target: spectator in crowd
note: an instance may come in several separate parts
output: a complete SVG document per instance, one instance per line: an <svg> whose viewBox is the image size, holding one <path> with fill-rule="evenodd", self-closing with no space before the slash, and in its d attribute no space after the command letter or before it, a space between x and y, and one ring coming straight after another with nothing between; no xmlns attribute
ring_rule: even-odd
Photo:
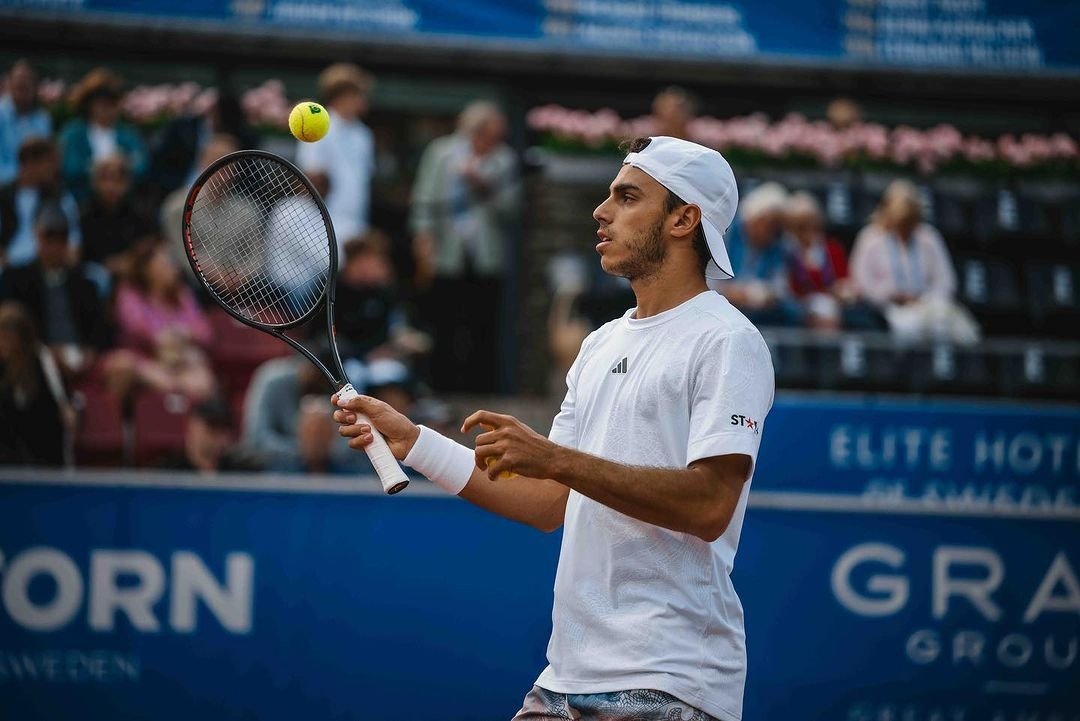
<svg viewBox="0 0 1080 721"><path fill-rule="evenodd" d="M824 217L820 204L813 194L799 190L790 196L785 207L785 227L792 240L789 244L788 275L792 293L803 306L807 326L821 330L835 330L842 328L871 330L884 328L884 320L867 304L858 302L854 288L848 277L848 265L846 253L838 242L826 236L824 230Z"/></svg>
<svg viewBox="0 0 1080 721"><path fill-rule="evenodd" d="M338 345L343 355L364 362L382 357L404 358L427 352L430 348L430 338L409 327L406 313L396 285L388 237L379 230L372 230L363 236L346 241L344 248L344 257L337 286L336 319Z"/></svg>
<svg viewBox="0 0 1080 721"><path fill-rule="evenodd" d="M557 255L549 261L548 270L549 290L551 298L547 321L548 348L551 362L548 375L548 384L552 392L559 392L565 380L565 376L577 355L584 340L598 325L589 318L580 306L589 286L588 279L592 264L576 253L564 252Z"/></svg>
<svg viewBox="0 0 1080 721"><path fill-rule="evenodd" d="M975 343L979 337L979 330L971 315L954 300L956 275L940 232L921 221L921 204L916 187L911 182L898 180L888 186L869 225L862 229L856 239L851 262L851 273L858 295L882 311L895 337L904 341L945 340L966 344Z"/></svg>
<svg viewBox="0 0 1080 721"><path fill-rule="evenodd" d="M51 140L44 138L30 138L23 143L18 152L19 166L16 181L0 188L0 267L27 264L34 260L37 250L34 222L40 208L46 205L57 205L67 218L69 230L68 245L76 256L81 245L78 207L72 196L63 190L60 183L57 148Z"/></svg>
<svg viewBox="0 0 1080 721"><path fill-rule="evenodd" d="M0 186L8 184L16 178L18 167L18 151L25 141L31 138L49 138L52 133L52 120L48 113L38 106L38 76L28 61L21 59L13 64L6 77L4 96L0 96Z"/></svg>
<svg viewBox="0 0 1080 721"><path fill-rule="evenodd" d="M433 141L424 151L413 188L411 219L419 285L431 284L426 299L425 320L433 327L435 345L432 358L432 381L437 390L493 391L497 377L497 350L500 346L498 312L503 296L509 249L520 207L520 184L516 157L504 141L507 129L505 117L495 104L480 100L467 106L459 116L457 133Z"/></svg>
<svg viewBox="0 0 1080 721"><path fill-rule="evenodd" d="M427 405L422 401L418 402L414 380L406 365L400 361L388 358L382 358L371 363L366 367L362 382L365 395L378 399L390 405L393 409L417 423L423 423L433 428L444 427L447 419L443 409ZM365 454L354 454L357 458L343 458L341 462L350 461L356 465L351 470L353 474L376 475L376 471ZM421 476L410 468L402 467L409 476Z"/></svg>
<svg viewBox="0 0 1080 721"><path fill-rule="evenodd" d="M696 97L682 87L670 86L661 91L654 99L652 105L652 115L655 126L655 134L683 139L690 139L689 125L697 117L699 104Z"/></svg>
<svg viewBox="0 0 1080 721"><path fill-rule="evenodd" d="M0 464L21 464L45 466L59 466L65 463L75 416L68 402L59 370L52 356L39 340L31 316L16 302L2 302L0 306Z"/></svg>
<svg viewBox="0 0 1080 721"><path fill-rule="evenodd" d="M829 124L836 130L845 130L861 123L862 119L862 111L858 103L850 98L839 97L831 100L826 109L826 118Z"/></svg>
<svg viewBox="0 0 1080 721"><path fill-rule="evenodd" d="M151 175L161 196L182 188L185 193L199 172L205 167L206 148L221 135L228 135L234 140L234 149L258 147L259 140L257 133L248 125L245 112L238 98L231 93L218 94L213 104L202 113L181 115L167 124L152 148Z"/></svg>
<svg viewBox="0 0 1080 721"><path fill-rule="evenodd" d="M41 329L41 338L53 351L65 376L75 377L91 369L99 352L108 343L108 331L97 288L85 273L81 265L75 264L69 245L69 225L67 216L57 204L45 204L40 209L34 224L37 238L36 259L27 264L7 267L0 277L0 300L16 300L26 308L36 327Z"/></svg>
<svg viewBox="0 0 1080 721"><path fill-rule="evenodd" d="M101 158L94 163L91 180L91 195L82 203L81 222L83 239L82 250L82 260L103 265L115 277L126 275L129 259L129 252L138 240L156 235L152 223L136 207L131 198L131 177L126 158L118 154Z"/></svg>
<svg viewBox="0 0 1080 721"><path fill-rule="evenodd" d="M366 461L361 454L352 453L345 442L338 434L327 408L326 400L329 384L312 363L296 355L267 361L257 369L248 388L245 400L243 442L269 469L281 472L341 473L362 470ZM323 349L318 355L323 363L329 365L328 349ZM361 389L365 387L359 378L353 378L354 384Z"/></svg>
<svg viewBox="0 0 1080 721"><path fill-rule="evenodd" d="M365 394L385 402L398 412L410 418L414 418L416 395L413 379L406 365L394 359L382 359L370 365L365 381Z"/></svg>
<svg viewBox="0 0 1080 721"><path fill-rule="evenodd" d="M77 199L81 200L89 194L91 170L95 162L118 153L126 158L133 177L138 182L146 172L148 162L147 155L142 139L136 130L120 120L122 92L122 84L119 78L106 68L96 68L88 73L71 92L70 103L80 116L63 127L60 136L62 155L62 171L65 183Z"/></svg>
<svg viewBox="0 0 1080 721"><path fill-rule="evenodd" d="M169 252L158 243L137 246L132 253L129 277L117 290L115 305L119 349L110 354L106 362L106 378L111 390L126 402L140 386L160 392L179 392L197 401L210 397L215 389L215 380L205 352L211 341L212 331L208 320L190 288L183 283L180 273Z"/></svg>
<svg viewBox="0 0 1080 721"><path fill-rule="evenodd" d="M187 257L182 245L181 231L183 211L189 188L182 185L169 194L162 202L159 213L160 231L179 266L185 269L185 274L194 280ZM226 134L218 134L210 138L201 151L195 174L200 173L216 160L239 149L238 141L234 136Z"/></svg>
<svg viewBox="0 0 1080 721"><path fill-rule="evenodd" d="M208 398L195 406L186 426L183 453L163 459L159 465L165 468L210 474L225 471L252 471L261 469L259 463L235 443L235 429L228 406L216 398Z"/></svg>
<svg viewBox="0 0 1080 721"><path fill-rule="evenodd" d="M330 115L330 126L327 135L317 143L298 143L297 163L313 181L326 187L325 200L339 243L366 232L369 223L371 179L375 169L375 150L372 132L362 121L368 111L373 78L359 67L349 63L337 63L326 68L319 76L318 85L320 95Z"/></svg>
<svg viewBox="0 0 1080 721"><path fill-rule="evenodd" d="M735 279L718 283L717 288L756 325L790 326L803 324L803 314L801 306L791 295L787 271L787 250L784 243L782 223L787 191L775 182L767 182L754 189L741 201L737 220L728 231L727 248Z"/></svg>

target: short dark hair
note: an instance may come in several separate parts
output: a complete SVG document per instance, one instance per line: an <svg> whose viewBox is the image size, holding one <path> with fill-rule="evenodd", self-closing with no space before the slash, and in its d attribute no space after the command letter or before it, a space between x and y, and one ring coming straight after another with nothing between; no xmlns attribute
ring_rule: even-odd
<svg viewBox="0 0 1080 721"><path fill-rule="evenodd" d="M693 246L698 255L701 271L704 275L707 264L712 258L704 231L703 225L699 222L693 241ZM624 151L630 153L642 152L651 142L652 138L648 137L639 137L622 142L619 146ZM665 203L665 213L670 213L688 203L674 193L669 190Z"/></svg>

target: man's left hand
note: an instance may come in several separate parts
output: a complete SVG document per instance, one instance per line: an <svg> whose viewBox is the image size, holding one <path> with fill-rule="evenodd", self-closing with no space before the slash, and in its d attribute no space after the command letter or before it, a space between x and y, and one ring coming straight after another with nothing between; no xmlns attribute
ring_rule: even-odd
<svg viewBox="0 0 1080 721"><path fill-rule="evenodd" d="M536 478L550 478L561 454L565 449L552 442L512 416L480 410L468 417L461 428L463 433L479 426L486 430L476 438L476 465L494 482L502 472Z"/></svg>

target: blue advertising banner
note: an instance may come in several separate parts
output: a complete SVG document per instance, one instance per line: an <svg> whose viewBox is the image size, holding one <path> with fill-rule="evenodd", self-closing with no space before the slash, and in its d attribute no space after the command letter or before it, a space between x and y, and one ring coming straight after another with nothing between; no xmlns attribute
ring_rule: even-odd
<svg viewBox="0 0 1080 721"><path fill-rule="evenodd" d="M53 473L5 468L0 474L0 719L357 719L387 721L510 719L544 662L559 538L503 521L418 481L402 496L384 497L374 480L260 476L199 477L115 472ZM952 462L935 470L936 483L977 475L977 460L960 461L984 433L995 484L1012 486L1010 500L1030 488L1076 493L1076 446L1051 438L1076 432L1076 414L1050 410L826 402L781 398L770 416L736 564L735 580L746 614L749 666L744 719L867 721L1080 721L1080 509L1067 503L986 502L980 495L925 494L926 479L912 471L903 494L881 493L871 481L877 469L844 467L857 454L834 437L842 425L868 431L878 446L893 428L949 432ZM1031 443L1014 439L1027 432L1049 444L1037 473L1012 475L1032 464Z"/></svg>
<svg viewBox="0 0 1080 721"><path fill-rule="evenodd" d="M723 58L825 62L842 64L1030 71L1043 69L1080 70L1080 50L1071 36L1080 24L1080 4L1056 0L778 0L771 2L699 0L459 0L451 3L432 0L190 0L183 2L116 0L0 0L0 7L40 14L62 12L64 17L148 23L183 20L243 31L252 30L344 34L367 40L499 47L518 50L645 55L690 59Z"/></svg>
<svg viewBox="0 0 1080 721"><path fill-rule="evenodd" d="M889 503L938 503L960 507L1080 509L1080 408L1046 407L994 404L976 405L860 400L822 402L811 397L780 396L767 419L754 487L779 491L851 493Z"/></svg>
<svg viewBox="0 0 1080 721"><path fill-rule="evenodd" d="M887 514L873 511L798 511L790 501L785 508L753 509L749 513L733 576L747 616L748 677L744 718L861 721L1077 721L1080 717L1080 528L1077 516L1037 521L970 515Z"/></svg>

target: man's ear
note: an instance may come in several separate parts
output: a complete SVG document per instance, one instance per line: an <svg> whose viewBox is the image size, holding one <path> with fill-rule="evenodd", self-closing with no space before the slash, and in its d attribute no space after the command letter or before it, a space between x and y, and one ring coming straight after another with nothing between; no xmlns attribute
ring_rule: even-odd
<svg viewBox="0 0 1080 721"><path fill-rule="evenodd" d="M693 239L696 229L701 222L701 212L698 206L691 204L686 204L674 210L672 214L672 223L670 232L673 237L680 239Z"/></svg>

